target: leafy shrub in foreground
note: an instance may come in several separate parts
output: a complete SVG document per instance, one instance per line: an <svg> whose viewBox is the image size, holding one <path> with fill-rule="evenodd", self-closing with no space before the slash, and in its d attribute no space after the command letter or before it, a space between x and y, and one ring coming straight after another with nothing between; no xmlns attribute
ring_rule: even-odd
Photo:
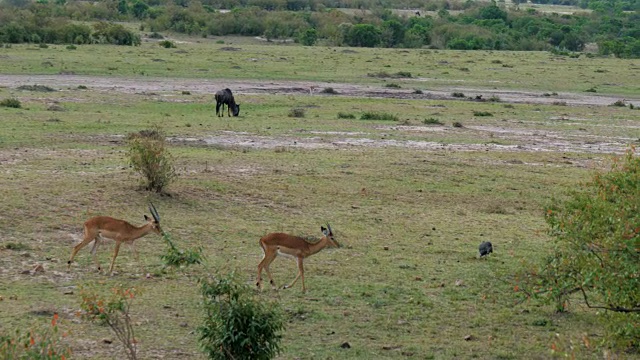
<svg viewBox="0 0 640 360"><path fill-rule="evenodd" d="M632 148L623 156L616 159L610 171L596 173L590 181L581 185L579 189L571 192L566 200L554 200L546 210L545 218L554 241L553 254L533 269L521 275L516 289L524 296L555 303L556 311L566 311L567 302L571 294L578 293L587 307L597 309L608 331L605 338L609 345L618 346L628 349L637 349L640 344L640 285L639 268L640 260L638 251L640 242L640 160Z"/></svg>
<svg viewBox="0 0 640 360"><path fill-rule="evenodd" d="M281 332L284 328L284 320L281 309L277 303L266 302L255 298L252 291L248 286L236 279L233 273L223 276L218 276L214 278L200 280L205 312L204 324L198 328L201 346L210 359L226 360L231 359L270 359L276 356L280 351Z"/></svg>
<svg viewBox="0 0 640 360"><path fill-rule="evenodd" d="M89 320L98 322L109 326L124 347L128 358L132 360L137 359L137 342L134 335L133 323L130 316L130 308L134 298L138 291L134 288L124 288L121 284L113 288L111 296L105 296L92 289L82 289L81 294L82 300L81 307L84 311L83 316Z"/></svg>
<svg viewBox="0 0 640 360"><path fill-rule="evenodd" d="M65 334L60 335L57 323L59 317L56 312L52 318L50 327L47 327L23 332L19 329L15 330L15 335L0 335L0 359L23 359L46 360L64 360L70 357L71 350L68 346L61 344L61 337L66 336Z"/></svg>
<svg viewBox="0 0 640 360"><path fill-rule="evenodd" d="M204 257L202 252L202 248L183 250L178 249L173 242L170 235L165 232L162 238L168 243L169 247L166 253L161 256L161 258L167 266L178 267L185 265L201 264L204 260Z"/></svg>

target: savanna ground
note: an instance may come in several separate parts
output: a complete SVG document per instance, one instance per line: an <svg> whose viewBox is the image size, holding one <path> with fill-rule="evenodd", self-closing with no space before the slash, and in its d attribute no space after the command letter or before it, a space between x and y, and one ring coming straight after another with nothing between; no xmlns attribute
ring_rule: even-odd
<svg viewBox="0 0 640 360"><path fill-rule="evenodd" d="M167 50L148 40L139 47L83 46L71 51L62 46L23 45L0 49L0 99L18 98L23 108L0 108L0 330L4 332L45 324L56 311L74 358L120 359L125 355L109 329L78 318L80 286L94 285L106 291L118 283L141 289L132 311L141 359L205 358L198 349L196 329L203 316L197 278L209 273L234 271L252 287L262 254L257 239L271 231L318 235L320 225L330 222L344 248L320 252L305 262L308 292L301 295L300 286L276 292L266 287L258 298L279 301L287 316L281 359L350 358L550 358L552 345L579 358L635 357L594 348L603 335L599 317L576 297L565 314L554 314L553 307L519 299L513 290L514 273L551 251L542 209L555 197L561 197L640 139L640 61L634 60L559 57L548 53L475 52L278 46L237 39L174 39L179 47ZM121 249L113 277L97 273L87 247L79 253L69 272L65 266L72 247L81 237L82 223L93 215L110 215L140 225L149 199L159 209L163 226L183 248L202 246L208 264L163 272L160 257L166 249L160 237L150 235L135 242L142 258L139 264L126 246ZM124 136L159 125L168 135L179 177L163 196L140 190L139 178L128 167ZM229 86L241 105L240 118L215 118L212 93ZM271 268L278 286L293 279L297 267L287 258L276 260ZM486 239L493 243L496 251L487 259L476 259L478 244ZM393 114L398 120L359 120L364 112ZM103 266L110 261L112 242L98 251ZM35 84L52 88L50 92L27 90ZM291 109L302 109L303 117L289 117ZM338 113L355 115L355 119L338 118Z"/></svg>

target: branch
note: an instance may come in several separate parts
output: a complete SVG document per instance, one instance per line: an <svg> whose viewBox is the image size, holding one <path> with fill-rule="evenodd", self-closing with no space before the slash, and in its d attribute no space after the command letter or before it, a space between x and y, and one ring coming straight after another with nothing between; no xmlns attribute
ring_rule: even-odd
<svg viewBox="0 0 640 360"><path fill-rule="evenodd" d="M587 295L585 291L581 286L579 289L582 293L586 304L588 308L601 309L603 309L617 312L628 313L640 312L640 307L627 308L618 306L595 306L590 305L588 299Z"/></svg>

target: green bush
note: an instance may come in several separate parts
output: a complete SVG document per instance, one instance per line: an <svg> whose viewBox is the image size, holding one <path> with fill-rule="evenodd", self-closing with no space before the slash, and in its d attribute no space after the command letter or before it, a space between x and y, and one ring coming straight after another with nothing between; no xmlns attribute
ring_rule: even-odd
<svg viewBox="0 0 640 360"><path fill-rule="evenodd" d="M233 359L270 359L276 356L280 351L281 333L284 329L284 319L279 304L257 299L253 294L253 290L239 280L232 273L225 276L218 276L211 279L200 279L201 289L205 311L204 323L198 328L200 344L210 359L218 359L222 360Z"/></svg>
<svg viewBox="0 0 640 360"><path fill-rule="evenodd" d="M360 119L363 120L383 120L398 121L398 119L395 115L387 113L366 112L361 115Z"/></svg>
<svg viewBox="0 0 640 360"><path fill-rule="evenodd" d="M445 125L439 119L433 118L423 119L423 123L427 125Z"/></svg>
<svg viewBox="0 0 640 360"><path fill-rule="evenodd" d="M173 164L173 158L170 153L166 150L165 137L164 133L157 128L152 130L144 130L138 133L129 134L127 138L128 146L128 156L130 164L135 171L141 174L144 178L145 182L144 186L146 190L158 192L162 192L177 176Z"/></svg>
<svg viewBox="0 0 640 360"><path fill-rule="evenodd" d="M160 41L159 44L161 47L168 48L176 48L176 47L175 43L169 40L162 40L164 41Z"/></svg>
<svg viewBox="0 0 640 360"><path fill-rule="evenodd" d="M305 110L301 108L292 108L289 112L288 116L290 117L301 118L305 117Z"/></svg>
<svg viewBox="0 0 640 360"><path fill-rule="evenodd" d="M337 115L338 119L354 119L357 117L354 114L348 113L339 112Z"/></svg>
<svg viewBox="0 0 640 360"><path fill-rule="evenodd" d="M179 267L185 265L201 264L204 260L204 256L201 248L193 249L187 249L186 251L178 249L173 242L170 235L166 231L163 235L163 239L166 241L169 246L166 253L161 256L161 258L165 264L165 265L173 267Z"/></svg>
<svg viewBox="0 0 640 360"><path fill-rule="evenodd" d="M21 108L21 103L18 99L12 98L8 98L1 101L0 102L0 106L4 107L17 108Z"/></svg>
<svg viewBox="0 0 640 360"><path fill-rule="evenodd" d="M553 243L553 253L540 264L520 276L518 284L520 294L555 304L557 311L566 311L567 302L571 294L578 293L587 307L598 309L606 329L605 345L637 350L640 345L640 285L639 268L640 260L638 251L640 242L640 159L631 147L624 156L616 159L610 171L595 173L590 181L580 185L578 189L571 192L567 198L561 200L555 199L545 210L545 217Z"/></svg>

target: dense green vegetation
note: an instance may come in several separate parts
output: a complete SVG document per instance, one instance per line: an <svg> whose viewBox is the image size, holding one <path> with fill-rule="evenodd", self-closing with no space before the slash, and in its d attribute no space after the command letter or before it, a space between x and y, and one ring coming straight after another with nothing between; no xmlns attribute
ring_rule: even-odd
<svg viewBox="0 0 640 360"><path fill-rule="evenodd" d="M120 25L99 23L92 27L77 21L142 21L141 28L157 32L168 31L205 36L241 35L246 36L264 36L268 39L293 38L305 45L323 44L340 46L417 48L424 47L465 50L543 50L582 51L587 43L597 43L600 54L640 58L640 18L637 2L621 1L602 2L585 0L576 5L592 9L590 13L564 15L543 13L532 9L507 8L503 3L483 3L468 1L464 3L444 2L430 6L408 2L393 7L411 7L435 12L430 16L409 16L390 10L386 3L315 1L296 0L198 1L131 0L87 2L80 1L12 0L2 2L0 21L0 43L108 43L124 45L138 45L140 39ZM369 10L341 11L338 7L360 8ZM228 12L220 12L219 8L234 9Z"/></svg>

